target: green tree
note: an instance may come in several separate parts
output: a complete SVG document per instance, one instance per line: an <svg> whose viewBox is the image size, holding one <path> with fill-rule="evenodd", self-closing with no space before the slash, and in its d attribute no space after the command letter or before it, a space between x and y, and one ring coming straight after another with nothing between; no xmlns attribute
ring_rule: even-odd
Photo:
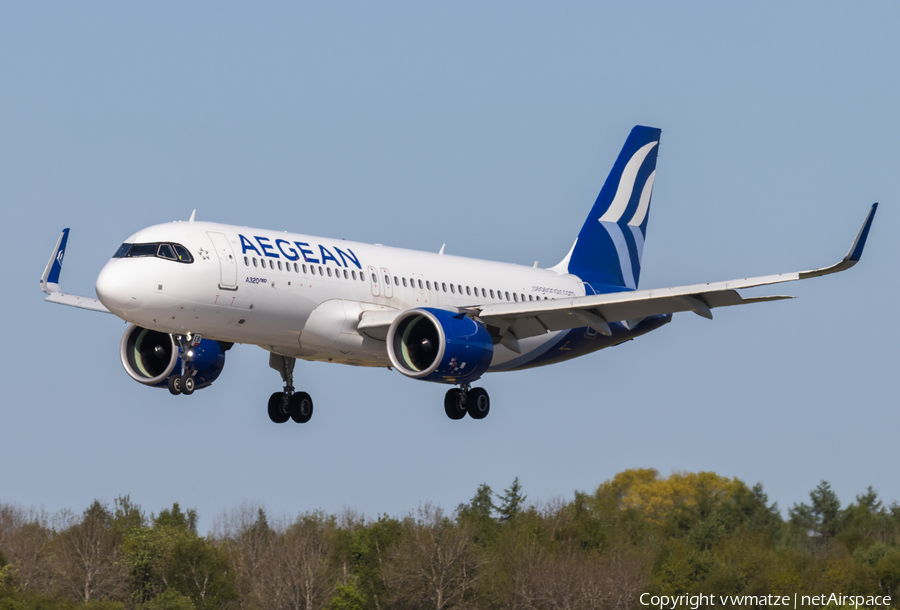
<svg viewBox="0 0 900 610"><path fill-rule="evenodd" d="M334 595L329 602L326 610L363 610L366 606L366 597L357 587L352 581L346 584L337 583L336 590Z"/></svg>
<svg viewBox="0 0 900 610"><path fill-rule="evenodd" d="M811 506L804 503L792 507L789 511L790 519L793 524L807 531L812 531L826 540L835 536L839 532L841 514L840 503L836 494L831 488L829 483L823 480L810 494Z"/></svg>
<svg viewBox="0 0 900 610"><path fill-rule="evenodd" d="M497 495L501 502L497 510L500 516L499 518L501 522L508 522L515 518L524 507L524 503L527 497L526 495L522 494L522 487L517 476L509 488L505 489L503 495Z"/></svg>

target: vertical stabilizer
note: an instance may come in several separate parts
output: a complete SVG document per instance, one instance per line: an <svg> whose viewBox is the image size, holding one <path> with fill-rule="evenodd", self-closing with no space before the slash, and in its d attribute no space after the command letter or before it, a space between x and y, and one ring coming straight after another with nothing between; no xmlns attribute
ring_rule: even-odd
<svg viewBox="0 0 900 610"><path fill-rule="evenodd" d="M626 141L580 232L574 245L564 261L554 269L576 275L593 286L599 292L636 289L639 281L643 246L645 240L661 129L635 125Z"/></svg>

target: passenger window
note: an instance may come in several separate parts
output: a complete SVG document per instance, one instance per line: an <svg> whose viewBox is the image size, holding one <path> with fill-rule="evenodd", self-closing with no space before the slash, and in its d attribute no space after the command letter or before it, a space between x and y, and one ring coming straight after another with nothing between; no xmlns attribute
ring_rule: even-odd
<svg viewBox="0 0 900 610"><path fill-rule="evenodd" d="M407 279L405 277L401 279L403 280L402 281L403 287L407 287Z"/></svg>
<svg viewBox="0 0 900 610"><path fill-rule="evenodd" d="M384 278L386 286L390 286L390 279L388 275L384 275Z"/></svg>
<svg viewBox="0 0 900 610"><path fill-rule="evenodd" d="M419 289L423 289L423 285L422 280L418 280L418 285Z"/></svg>
<svg viewBox="0 0 900 610"><path fill-rule="evenodd" d="M269 267L274 270L274 260L273 262L270 258L269 263Z"/></svg>
<svg viewBox="0 0 900 610"><path fill-rule="evenodd" d="M277 264L278 268L279 271L283 270L282 266L282 262L279 260Z"/></svg>
<svg viewBox="0 0 900 610"><path fill-rule="evenodd" d="M245 266L249 266L249 257L245 256L244 255Z"/></svg>
<svg viewBox="0 0 900 610"><path fill-rule="evenodd" d="M454 285L451 284L450 286L451 292L455 294L456 292Z"/></svg>
<svg viewBox="0 0 900 610"><path fill-rule="evenodd" d="M332 277L332 272L330 268L326 268L327 273L328 277Z"/></svg>
<svg viewBox="0 0 900 610"><path fill-rule="evenodd" d="M513 292L513 300L516 302L518 302L518 297L515 292L514 294Z"/></svg>
<svg viewBox="0 0 900 610"><path fill-rule="evenodd" d="M430 281L426 280L426 285L428 290L431 290L431 285Z"/></svg>
<svg viewBox="0 0 900 610"><path fill-rule="evenodd" d="M525 300L525 296L523 293L521 296L521 301L524 302Z"/></svg>
<svg viewBox="0 0 900 610"><path fill-rule="evenodd" d="M505 297L508 302L510 300L510 296L509 292L505 292Z"/></svg>
<svg viewBox="0 0 900 610"><path fill-rule="evenodd" d="M490 298L495 298L494 292L491 288L490 293Z"/></svg>
<svg viewBox="0 0 900 610"><path fill-rule="evenodd" d="M470 296L471 296L471 291L469 286L467 286L466 289L466 294Z"/></svg>
<svg viewBox="0 0 900 610"><path fill-rule="evenodd" d="M532 295L528 295L528 299L529 301L533 301Z"/></svg>
<svg viewBox="0 0 900 610"><path fill-rule="evenodd" d="M255 257L252 259L253 265L255 268L258 266L257 260Z"/></svg>
<svg viewBox="0 0 900 610"><path fill-rule="evenodd" d="M373 273L371 274L373 283L377 284L377 277L375 273Z"/></svg>
<svg viewBox="0 0 900 610"><path fill-rule="evenodd" d="M177 260L175 255L174 250L171 245L167 244L160 244L158 251L158 256L165 259L172 260Z"/></svg>
<svg viewBox="0 0 900 610"><path fill-rule="evenodd" d="M320 276L324 276L325 274L325 272L321 266L318 267L318 272Z"/></svg>
<svg viewBox="0 0 900 610"><path fill-rule="evenodd" d="M364 274L360 271L359 276L359 280L364 282L365 280Z"/></svg>
<svg viewBox="0 0 900 610"><path fill-rule="evenodd" d="M310 271L312 275L316 275L316 269L315 267L311 265L310 267Z"/></svg>
<svg viewBox="0 0 900 610"><path fill-rule="evenodd" d="M304 274L306 274L308 273L307 268L305 264L302 265L302 270Z"/></svg>
<svg viewBox="0 0 900 610"><path fill-rule="evenodd" d="M292 264L294 265L293 266L295 273L299 273L299 266L296 262Z"/></svg>
<svg viewBox="0 0 900 610"><path fill-rule="evenodd" d="M344 279L349 279L349 277L348 273L346 269L344 269L343 272Z"/></svg>
<svg viewBox="0 0 900 610"><path fill-rule="evenodd" d="M353 270L351 272L352 279L355 280L357 279L356 272L357 271Z"/></svg>
<svg viewBox="0 0 900 610"><path fill-rule="evenodd" d="M483 297L486 298L487 296L486 292L484 288L482 288L481 291Z"/></svg>
<svg viewBox="0 0 900 610"><path fill-rule="evenodd" d="M394 276L394 282L395 286L399 286L400 283L397 276Z"/></svg>
<svg viewBox="0 0 900 610"><path fill-rule="evenodd" d="M446 283L442 283L441 285L443 290L443 292L447 292L447 288Z"/></svg>
<svg viewBox="0 0 900 610"><path fill-rule="evenodd" d="M457 285L457 288L460 295L462 294L463 290L463 289L461 285Z"/></svg>

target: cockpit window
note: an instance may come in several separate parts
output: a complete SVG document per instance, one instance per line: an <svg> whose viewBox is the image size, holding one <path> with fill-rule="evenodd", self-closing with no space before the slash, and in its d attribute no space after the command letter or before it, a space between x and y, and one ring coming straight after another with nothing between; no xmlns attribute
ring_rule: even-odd
<svg viewBox="0 0 900 610"><path fill-rule="evenodd" d="M134 244L126 256L130 258L137 257L153 257L157 256L158 244Z"/></svg>
<svg viewBox="0 0 900 610"><path fill-rule="evenodd" d="M189 263L193 261L192 257L188 250L184 247L179 244L173 244L178 260L182 262Z"/></svg>
<svg viewBox="0 0 900 610"><path fill-rule="evenodd" d="M169 244L160 244L158 250L158 257L173 260L177 260L173 247Z"/></svg>
<svg viewBox="0 0 900 610"><path fill-rule="evenodd" d="M189 251L183 246L179 244L163 243L155 243L133 244L124 243L116 252L113 257L114 258L156 257L184 263L192 263L193 259Z"/></svg>

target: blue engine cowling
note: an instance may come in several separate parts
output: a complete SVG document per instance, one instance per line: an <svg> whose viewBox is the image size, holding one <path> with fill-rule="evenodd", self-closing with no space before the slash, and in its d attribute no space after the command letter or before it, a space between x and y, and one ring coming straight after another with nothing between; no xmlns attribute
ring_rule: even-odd
<svg viewBox="0 0 900 610"><path fill-rule="evenodd" d="M489 333L482 324L461 314L433 308L420 308L403 312L391 324L386 338L388 354L393 365L404 375L421 380L452 384L473 382L478 379L487 371L493 356L493 344Z"/></svg>
<svg viewBox="0 0 900 610"><path fill-rule="evenodd" d="M137 326L132 324L125 330L120 347L120 355L123 366L130 377L143 384L155 387L166 387L168 378L173 375L180 375L182 366L179 347L171 335ZM197 371L195 377L195 388L199 389L209 386L219 375L224 367L225 355L221 345L216 340L202 339L198 346L192 346L194 367Z"/></svg>

